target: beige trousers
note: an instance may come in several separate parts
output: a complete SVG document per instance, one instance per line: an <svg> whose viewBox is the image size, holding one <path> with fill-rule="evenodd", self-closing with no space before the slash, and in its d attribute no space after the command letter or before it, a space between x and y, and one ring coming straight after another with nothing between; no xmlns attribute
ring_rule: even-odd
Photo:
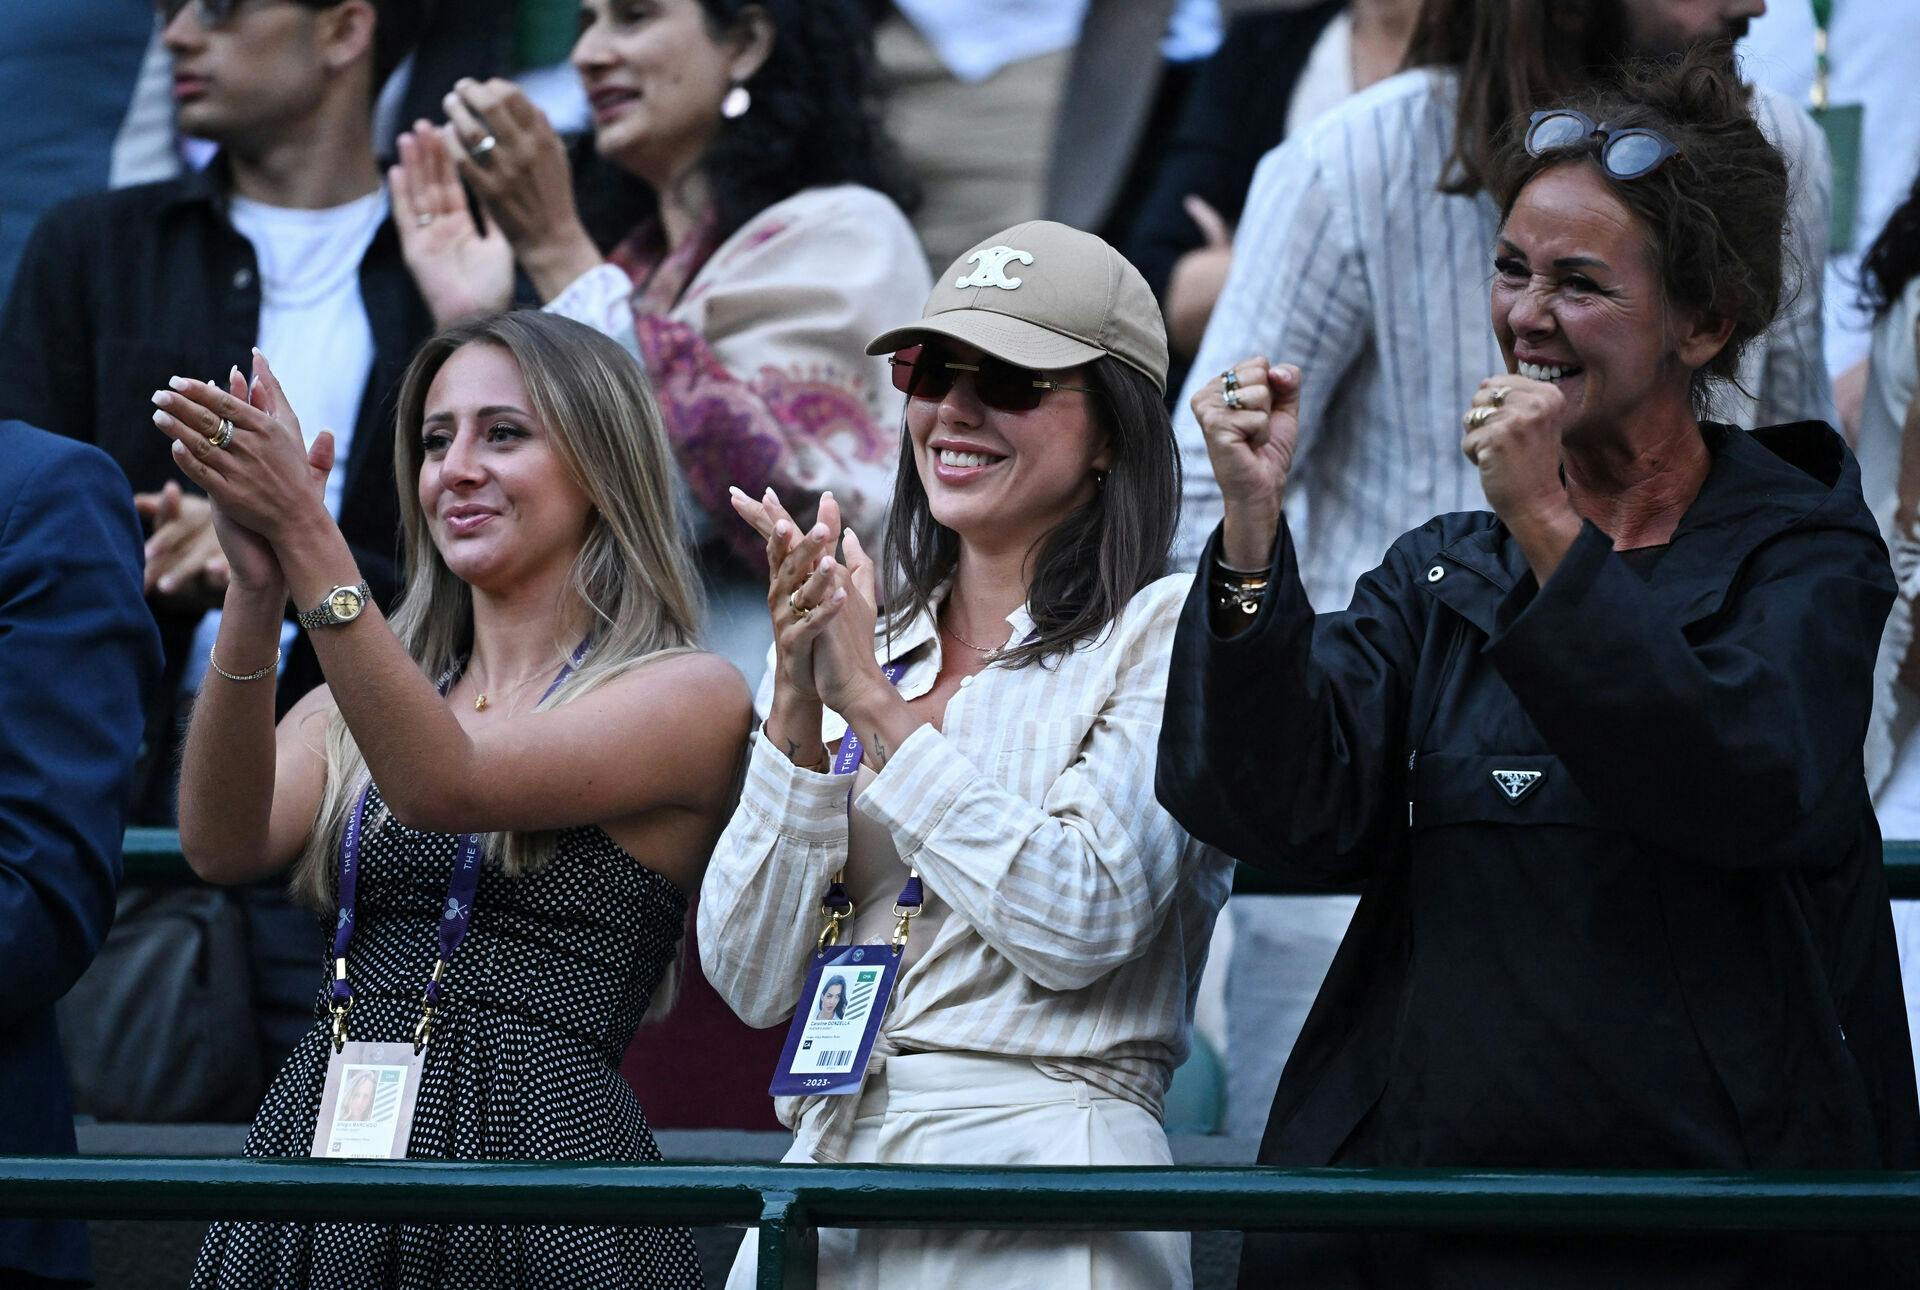
<svg viewBox="0 0 1920 1290"><path fill-rule="evenodd" d="M1169 1165L1171 1161L1165 1132L1156 1117L1131 1103L1094 1092L1085 1083L1050 1079L1022 1058L934 1053L895 1055L862 1092L846 1163L1002 1165ZM975 1286L998 1290L1191 1290L1190 1239L1186 1232L1046 1232L929 1230L823 1229L820 1233L818 1285L824 1290L937 1290ZM751 1290L757 1274L757 1233L749 1232L732 1268L727 1290ZM785 1156L787 1163L809 1161L798 1145Z"/></svg>
<svg viewBox="0 0 1920 1290"><path fill-rule="evenodd" d="M884 88L885 119L889 133L921 187L922 205L912 219L936 275L944 271L962 252L993 233L1042 214L1046 173L1053 137L1053 124L1068 72L1071 49L1020 61L1000 69L985 81L973 85L953 77L918 30L895 11L876 30L876 55Z"/></svg>

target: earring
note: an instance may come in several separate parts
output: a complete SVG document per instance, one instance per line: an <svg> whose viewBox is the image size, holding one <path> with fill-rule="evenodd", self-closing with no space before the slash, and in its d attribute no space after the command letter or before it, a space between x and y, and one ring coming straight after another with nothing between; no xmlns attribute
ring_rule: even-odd
<svg viewBox="0 0 1920 1290"><path fill-rule="evenodd" d="M1097 490L1103 490L1107 479L1108 472L1104 471L1094 471L1093 477Z"/></svg>
<svg viewBox="0 0 1920 1290"><path fill-rule="evenodd" d="M744 84L735 84L729 91L723 100L720 111L723 117L730 120L737 119L745 115L751 106L751 96Z"/></svg>

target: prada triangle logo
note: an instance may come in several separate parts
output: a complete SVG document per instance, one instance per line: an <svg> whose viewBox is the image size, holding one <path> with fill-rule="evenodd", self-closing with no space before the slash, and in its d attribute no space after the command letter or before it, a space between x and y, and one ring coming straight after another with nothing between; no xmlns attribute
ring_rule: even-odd
<svg viewBox="0 0 1920 1290"><path fill-rule="evenodd" d="M1490 773L1496 785L1511 804L1517 804L1532 792L1544 778L1544 772L1539 770L1495 769Z"/></svg>

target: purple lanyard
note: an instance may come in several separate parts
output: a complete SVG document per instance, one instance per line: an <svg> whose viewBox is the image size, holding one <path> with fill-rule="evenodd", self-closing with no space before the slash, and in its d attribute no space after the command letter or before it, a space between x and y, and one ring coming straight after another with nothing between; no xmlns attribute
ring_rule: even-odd
<svg viewBox="0 0 1920 1290"><path fill-rule="evenodd" d="M821 910L829 921L816 948L823 954L830 945L837 943L839 923L853 916L854 904L840 875L835 875L822 899ZM902 921L895 935L895 953L904 945L906 921L917 915L923 903L922 881L912 868L896 902L895 915ZM858 768L864 756L864 746L854 729L848 725L832 763L831 772L836 775L852 775ZM889 684L897 686L907 667L902 662L889 662L881 669ZM851 811L852 785L847 791Z"/></svg>
<svg viewBox="0 0 1920 1290"><path fill-rule="evenodd" d="M442 977L467 934L480 875L483 839L481 834L460 834L447 898L440 915L438 934L438 958L426 988L424 999L425 1012L415 1033L416 1052L431 1034L431 1016L442 1000ZM342 844L338 882L339 905L333 943L334 977L331 987L336 1051L346 1042L346 1018L354 998L347 972L347 955L354 935L362 836L367 808L374 785L370 776L349 818ZM592 637L582 641L542 695L541 703L550 698L589 652ZM440 688L443 695L450 686L450 679Z"/></svg>

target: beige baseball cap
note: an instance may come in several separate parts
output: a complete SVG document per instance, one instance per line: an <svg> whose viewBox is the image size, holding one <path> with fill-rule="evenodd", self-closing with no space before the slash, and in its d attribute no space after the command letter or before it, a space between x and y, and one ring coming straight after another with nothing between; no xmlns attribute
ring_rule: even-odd
<svg viewBox="0 0 1920 1290"><path fill-rule="evenodd" d="M866 346L868 355L889 353L921 343L930 336L950 337L1009 363L1046 371L1074 367L1110 354L1145 374L1164 393L1169 351L1160 307L1141 274L1116 250L1099 237L1057 222L1033 219L997 233L963 254L936 282L919 321L888 330Z"/></svg>

